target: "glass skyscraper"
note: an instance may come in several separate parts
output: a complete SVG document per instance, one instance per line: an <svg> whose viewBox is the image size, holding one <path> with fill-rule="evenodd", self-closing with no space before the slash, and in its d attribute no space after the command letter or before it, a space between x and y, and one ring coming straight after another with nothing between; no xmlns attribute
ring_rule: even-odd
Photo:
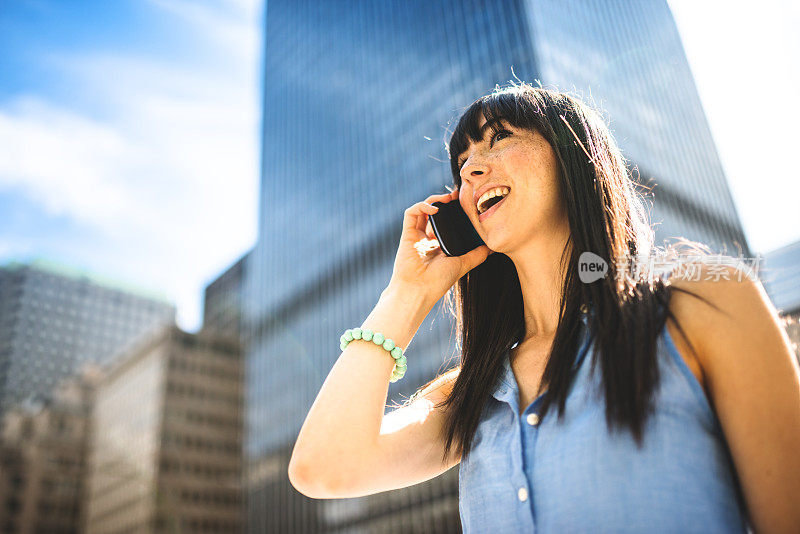
<svg viewBox="0 0 800 534"><path fill-rule="evenodd" d="M715 251L747 256L751 255L692 76L676 26L666 1L582 1L537 0L524 3L535 55L540 69L536 77L565 91L574 91L585 100L601 108L623 153L635 171L633 176L645 185L654 187L655 200L652 213L658 245L666 237L682 236L705 243Z"/></svg>
<svg viewBox="0 0 800 534"><path fill-rule="evenodd" d="M771 298L779 313L797 315L800 319L800 240L789 244L767 253L764 259L765 264L760 273L766 290Z"/></svg>
<svg viewBox="0 0 800 534"><path fill-rule="evenodd" d="M246 261L242 318L247 355L246 444L249 530L255 532L459 532L457 467L424 484L356 499L314 500L301 495L288 483L287 466L297 432L339 352L339 337L345 329L360 325L389 281L406 207L435 193L443 193L451 180L445 144L462 109L475 99L514 78L577 94L602 109L637 179L654 188L653 220L658 243L673 235L701 241L718 250L749 253L671 13L665 1L423 1L347 2L270 0L265 7L262 168L258 243ZM387 412L440 371L458 364L451 320L439 302L406 351L410 362L405 379L390 385Z"/></svg>

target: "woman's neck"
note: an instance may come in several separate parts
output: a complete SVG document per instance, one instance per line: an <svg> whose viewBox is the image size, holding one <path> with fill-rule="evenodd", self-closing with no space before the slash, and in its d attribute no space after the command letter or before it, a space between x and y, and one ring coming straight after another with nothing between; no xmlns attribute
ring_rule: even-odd
<svg viewBox="0 0 800 534"><path fill-rule="evenodd" d="M530 242L524 249L508 255L515 266L519 278L523 301L525 332L524 341L550 342L554 336L559 321L560 303L566 271L559 267L566 239L562 240L550 239ZM570 258L570 250L565 257Z"/></svg>

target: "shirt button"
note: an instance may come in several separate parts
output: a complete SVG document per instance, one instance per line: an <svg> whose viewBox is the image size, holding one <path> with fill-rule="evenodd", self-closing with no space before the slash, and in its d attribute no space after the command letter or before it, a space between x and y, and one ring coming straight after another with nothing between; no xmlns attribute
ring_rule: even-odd
<svg viewBox="0 0 800 534"><path fill-rule="evenodd" d="M518 496L519 500L523 502L526 501L528 497L528 493L526 488L524 487L520 487L518 491Z"/></svg>
<svg viewBox="0 0 800 534"><path fill-rule="evenodd" d="M532 413L528 415L526 419L529 424L533 426L537 425L539 422L539 418L538 414L534 413Z"/></svg>

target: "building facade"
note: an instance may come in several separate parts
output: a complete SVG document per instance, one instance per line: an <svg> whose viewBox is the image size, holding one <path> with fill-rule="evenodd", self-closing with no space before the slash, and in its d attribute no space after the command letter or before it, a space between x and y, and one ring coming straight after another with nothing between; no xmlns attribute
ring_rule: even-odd
<svg viewBox="0 0 800 534"><path fill-rule="evenodd" d="M56 385L79 370L86 363L104 364L129 343L159 327L175 321L176 308L162 297L50 262L38 260L29 264L11 263L0 267L0 415L8 408L30 398L46 399Z"/></svg>
<svg viewBox="0 0 800 534"><path fill-rule="evenodd" d="M299 494L288 481L287 468L291 449L310 406L339 353L340 333L362 322L391 278L404 209L452 183L445 144L461 111L475 99L514 78L573 93L602 110L638 181L653 189L651 214L658 242L680 236L706 243L713 251L750 255L667 1L507 1L349 2L346 9L334 2L274 0L265 5L262 169L258 242L246 262L242 320L247 356L246 468L248 528L250 532L459 532L457 467L428 482L399 490L356 499L314 500ZM452 323L439 302L407 349L410 364L404 379L389 386L388 411L439 372L458 364Z"/></svg>
<svg viewBox="0 0 800 534"><path fill-rule="evenodd" d="M231 339L207 333L189 334L172 325L133 347L110 369L98 387L93 410L93 429L89 457L86 532L90 534L106 534L130 532L177 533L236 533L242 531L243 508L242 489L242 358L240 346Z"/></svg>
<svg viewBox="0 0 800 534"><path fill-rule="evenodd" d="M207 331L213 331L219 334L230 336L238 340L241 336L242 289L249 252L241 257L230 267L205 287L204 292L204 309L202 330Z"/></svg>
<svg viewBox="0 0 800 534"><path fill-rule="evenodd" d="M747 257L751 256L722 166L675 23L666 1L656 0L629 2L622 0L538 0L523 2L539 70L536 76L543 84L572 92L601 109L638 182L653 190L651 218L656 226L657 244L668 237L682 236L707 244L713 251Z"/></svg>
<svg viewBox="0 0 800 534"><path fill-rule="evenodd" d="M784 326L798 360L800 363L800 240L768 253L763 257L763 266L759 273L761 277L764 287L784 322Z"/></svg>
<svg viewBox="0 0 800 534"><path fill-rule="evenodd" d="M82 531L85 508L84 492L87 473L87 460L93 392L101 376L98 368L90 364L78 374L63 381L56 389L52 397L45 402L14 406L4 414L0 436L0 531L9 534L76 534Z"/></svg>
<svg viewBox="0 0 800 534"><path fill-rule="evenodd" d="M800 316L800 240L765 254L763 264L760 274L765 288L777 309L783 315L793 315Z"/></svg>

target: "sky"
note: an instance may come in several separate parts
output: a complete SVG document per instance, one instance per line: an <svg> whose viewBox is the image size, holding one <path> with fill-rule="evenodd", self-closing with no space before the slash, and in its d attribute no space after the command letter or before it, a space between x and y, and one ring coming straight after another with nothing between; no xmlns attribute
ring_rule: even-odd
<svg viewBox="0 0 800 534"><path fill-rule="evenodd" d="M201 324L203 288L255 244L257 229L262 7L260 0L116 0L112 2L66 2L55 0L3 0L0 9L0 264L40 257L157 292L178 306L178 324L187 331L196 331ZM669 0L751 248L760 254L800 239L800 176L793 158L800 115L800 32L800 4L791 1L765 0L758 4L727 1Z"/></svg>
<svg viewBox="0 0 800 534"><path fill-rule="evenodd" d="M202 322L202 289L255 243L257 204L261 3L248 0L221 0L201 3L189 0L116 0L112 2L4 1L0 5L0 159L0 264L41 257L159 293L178 306L178 325L195 332Z"/></svg>

